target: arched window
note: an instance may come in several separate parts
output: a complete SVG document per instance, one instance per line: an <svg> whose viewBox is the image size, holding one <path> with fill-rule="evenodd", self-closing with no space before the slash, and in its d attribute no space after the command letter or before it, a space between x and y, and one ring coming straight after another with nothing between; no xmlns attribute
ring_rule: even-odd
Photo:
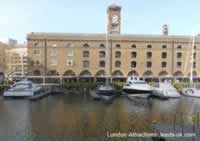
<svg viewBox="0 0 200 141"><path fill-rule="evenodd" d="M88 48L89 46L88 42L87 44L86 42L84 45L83 43L83 47Z"/></svg>
<svg viewBox="0 0 200 141"><path fill-rule="evenodd" d="M122 76L123 76L123 73L119 70L117 70L113 72L112 75L113 76L117 77Z"/></svg>
<svg viewBox="0 0 200 141"><path fill-rule="evenodd" d="M134 44L130 47L135 48L136 48L136 45Z"/></svg>
<svg viewBox="0 0 200 141"><path fill-rule="evenodd" d="M99 63L99 67L105 67L105 61L100 61Z"/></svg>
<svg viewBox="0 0 200 141"><path fill-rule="evenodd" d="M101 48L105 48L105 45L104 44L100 44L99 48L100 47Z"/></svg>
<svg viewBox="0 0 200 141"><path fill-rule="evenodd" d="M169 74L165 71L161 71L159 74L159 76L167 76Z"/></svg>
<svg viewBox="0 0 200 141"><path fill-rule="evenodd" d="M89 57L89 51L83 51L83 57Z"/></svg>
<svg viewBox="0 0 200 141"><path fill-rule="evenodd" d="M105 51L100 51L99 54L100 59L101 58L105 58Z"/></svg>
<svg viewBox="0 0 200 141"><path fill-rule="evenodd" d="M180 71L176 71L174 74L174 76L183 76L183 73Z"/></svg>
<svg viewBox="0 0 200 141"><path fill-rule="evenodd" d="M177 49L181 49L182 47L183 46L179 45L178 44Z"/></svg>
<svg viewBox="0 0 200 141"><path fill-rule="evenodd" d="M152 45L147 45L147 48L150 48L148 49L152 48Z"/></svg>
<svg viewBox="0 0 200 141"><path fill-rule="evenodd" d="M48 71L47 75L50 76L58 76L60 74L55 70L50 70L52 71Z"/></svg>
<svg viewBox="0 0 200 141"><path fill-rule="evenodd" d="M162 49L166 49L167 47L167 45L162 45Z"/></svg>
<svg viewBox="0 0 200 141"><path fill-rule="evenodd" d="M119 68L120 66L121 68L121 62L120 61L116 61L115 63L115 67Z"/></svg>
<svg viewBox="0 0 200 141"><path fill-rule="evenodd" d="M122 46L120 44L116 44L116 48L120 48Z"/></svg>
<svg viewBox="0 0 200 141"><path fill-rule="evenodd" d="M134 69L132 72L131 70L128 74L128 76L139 76L139 75Z"/></svg>
<svg viewBox="0 0 200 141"><path fill-rule="evenodd" d="M131 52L131 58L136 58L137 57L137 53L135 52Z"/></svg>
<svg viewBox="0 0 200 141"><path fill-rule="evenodd" d="M143 76L153 76L153 75L152 71L148 71L144 72Z"/></svg>
<svg viewBox="0 0 200 141"><path fill-rule="evenodd" d="M98 77L107 75L105 74L107 73L103 70L101 70L97 72L95 76Z"/></svg>
<svg viewBox="0 0 200 141"><path fill-rule="evenodd" d="M167 66L167 62L163 61L165 62L162 62L161 66L163 67L161 68L166 68Z"/></svg>
<svg viewBox="0 0 200 141"><path fill-rule="evenodd" d="M182 66L182 62L177 62L177 68L181 68Z"/></svg>
<svg viewBox="0 0 200 141"><path fill-rule="evenodd" d="M131 63L131 67L134 68L136 68L137 64L136 61L132 61Z"/></svg>
<svg viewBox="0 0 200 141"><path fill-rule="evenodd" d="M162 59L166 59L167 57L167 52L162 52Z"/></svg>
<svg viewBox="0 0 200 141"><path fill-rule="evenodd" d="M116 51L115 54L115 58L121 58L121 52L120 51Z"/></svg>
<svg viewBox="0 0 200 141"><path fill-rule="evenodd" d="M91 77L93 75L87 70L83 70L80 74L81 77Z"/></svg>
<svg viewBox="0 0 200 141"><path fill-rule="evenodd" d="M146 55L147 59L153 58L152 57L152 52L147 52Z"/></svg>
<svg viewBox="0 0 200 141"><path fill-rule="evenodd" d="M151 68L152 66L152 62L148 61L146 64L147 69L148 68Z"/></svg>
<svg viewBox="0 0 200 141"><path fill-rule="evenodd" d="M182 58L182 53L180 52L177 53L177 57L178 59Z"/></svg>
<svg viewBox="0 0 200 141"><path fill-rule="evenodd" d="M63 76L76 76L75 72L71 70L68 70L64 72Z"/></svg>

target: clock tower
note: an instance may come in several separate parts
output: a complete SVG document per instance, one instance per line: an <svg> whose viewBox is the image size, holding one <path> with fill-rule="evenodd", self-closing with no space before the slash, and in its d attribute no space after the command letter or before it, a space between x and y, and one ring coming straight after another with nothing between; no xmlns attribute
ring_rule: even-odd
<svg viewBox="0 0 200 141"><path fill-rule="evenodd" d="M112 5L108 7L107 12L107 30L108 34L120 34L121 26L121 7L116 5L117 4L112 4Z"/></svg>

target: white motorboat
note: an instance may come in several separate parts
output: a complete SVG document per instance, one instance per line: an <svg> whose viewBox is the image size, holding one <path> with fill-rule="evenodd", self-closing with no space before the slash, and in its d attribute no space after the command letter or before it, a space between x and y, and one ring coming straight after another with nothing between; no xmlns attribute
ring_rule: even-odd
<svg viewBox="0 0 200 141"><path fill-rule="evenodd" d="M41 90L41 87L36 85L37 84L33 84L31 81L27 80L23 80L21 81L14 83L16 84L11 85L11 87L7 90L4 92L3 96L6 97L25 97L32 96Z"/></svg>
<svg viewBox="0 0 200 141"><path fill-rule="evenodd" d="M193 97L200 98L200 89L198 89L194 87L187 87L189 88L184 88L181 90L181 94L184 96Z"/></svg>
<svg viewBox="0 0 200 141"><path fill-rule="evenodd" d="M179 92L175 89L177 88L174 88L170 82L166 81L165 82L161 82L154 86L153 88L152 95L153 97L157 97L162 99L175 98L179 98L180 96Z"/></svg>
<svg viewBox="0 0 200 141"><path fill-rule="evenodd" d="M184 96L193 97L200 98L200 89L195 88L197 87L191 86L187 88L183 88L181 91L181 94ZM194 55L195 38L195 37L194 35L192 42L192 48L191 55L192 53L191 58L191 63L190 67L191 65L190 70L190 84L193 84L193 69Z"/></svg>
<svg viewBox="0 0 200 141"><path fill-rule="evenodd" d="M122 93L128 94L132 94L132 95L136 94L137 95L139 94L143 94L143 97L145 93L146 95L151 93L152 91L152 87L149 85L143 80L139 79L139 77L137 77L131 76L133 77L128 77L127 82L127 84L123 87L122 91L124 92Z"/></svg>

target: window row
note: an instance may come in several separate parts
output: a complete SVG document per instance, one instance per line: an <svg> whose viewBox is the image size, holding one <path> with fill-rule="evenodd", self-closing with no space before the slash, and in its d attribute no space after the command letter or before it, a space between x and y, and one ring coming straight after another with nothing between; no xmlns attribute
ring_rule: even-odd
<svg viewBox="0 0 200 141"><path fill-rule="evenodd" d="M73 47L75 46L71 43L66 43L65 42L64 47ZM85 44L82 44L82 47L87 48L91 46L87 43L83 43ZM99 45L100 48L105 48L106 46L106 44L102 43L100 44ZM54 43L50 45L52 46L50 47L58 47L58 44ZM114 46L117 48L121 48L121 44L115 44ZM39 42L35 42L34 45L34 47L39 47ZM146 46L149 50L150 48L151 50L152 46L151 44L147 44L147 46ZM181 45L177 45L176 48L178 49L182 49L183 47ZM167 48L167 44L166 46L165 44L161 46L162 49L166 49ZM132 48L137 48L137 45L136 44L132 44L131 47ZM194 46L194 49L196 49L196 46Z"/></svg>
<svg viewBox="0 0 200 141"><path fill-rule="evenodd" d="M99 58L105 58L106 56L106 55L105 51L100 51L99 54ZM57 56L57 51L55 50L50 50L49 53L50 56ZM86 58L90 56L90 52L88 51L83 51L83 57ZM121 58L122 55L120 51L116 51L115 54L115 58ZM153 53L151 52L147 52L146 54L146 58L149 59L151 59L153 55ZM178 52L177 51L176 56L179 60L180 59L182 58L183 54L184 53ZM69 51L67 52L67 56L70 57L74 56L74 53L72 49L71 51ZM167 52L162 52L161 57L162 59L166 59L167 57ZM34 49L33 54L36 56L40 55L40 50L35 50ZM131 58L137 58L137 52L131 52ZM197 54L195 52L193 55L194 60L195 59L196 59Z"/></svg>

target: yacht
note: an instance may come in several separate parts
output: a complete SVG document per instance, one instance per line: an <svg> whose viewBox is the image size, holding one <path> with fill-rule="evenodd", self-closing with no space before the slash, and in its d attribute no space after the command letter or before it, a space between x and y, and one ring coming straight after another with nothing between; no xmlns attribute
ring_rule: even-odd
<svg viewBox="0 0 200 141"><path fill-rule="evenodd" d="M200 89L198 89L195 87L187 87L189 88L184 88L181 90L181 94L184 96L193 97L200 98Z"/></svg>
<svg viewBox="0 0 200 141"><path fill-rule="evenodd" d="M175 98L179 98L180 96L179 92L172 86L171 82L167 81L163 81L165 82L161 82L154 86L153 88L152 95L153 97L157 97L162 99Z"/></svg>
<svg viewBox="0 0 200 141"><path fill-rule="evenodd" d="M32 81L27 80L23 80L21 81L14 83L16 84L11 85L9 89L4 92L3 95L5 97L25 97L32 96L37 93L41 91L41 87L36 85L37 84L33 84Z"/></svg>
<svg viewBox="0 0 200 141"><path fill-rule="evenodd" d="M122 90L124 94L136 96L138 96L141 97L139 96L145 97L149 95L152 91L152 87L149 85L143 80L139 79L139 77L138 77L130 76L132 77L128 77L127 82L127 83L123 88Z"/></svg>

